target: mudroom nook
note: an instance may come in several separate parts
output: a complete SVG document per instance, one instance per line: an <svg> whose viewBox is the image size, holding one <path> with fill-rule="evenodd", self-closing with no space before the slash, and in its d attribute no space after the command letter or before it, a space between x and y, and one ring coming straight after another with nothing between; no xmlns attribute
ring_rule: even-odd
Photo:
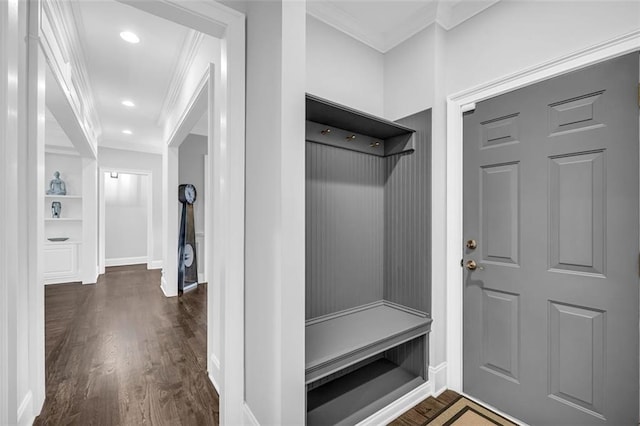
<svg viewBox="0 0 640 426"><path fill-rule="evenodd" d="M307 391L307 424L355 424L396 399L426 382L430 325L429 232L430 227L429 198L430 111L421 112L408 119L396 123L307 94L306 105L306 345L305 380Z"/></svg>

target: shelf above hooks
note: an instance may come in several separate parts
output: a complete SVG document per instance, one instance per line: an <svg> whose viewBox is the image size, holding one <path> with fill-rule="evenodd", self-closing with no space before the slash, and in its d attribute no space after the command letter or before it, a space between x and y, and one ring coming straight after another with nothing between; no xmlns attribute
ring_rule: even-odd
<svg viewBox="0 0 640 426"><path fill-rule="evenodd" d="M340 105L307 93L306 98L306 140L312 142L323 144L382 157L414 151L415 146L414 130L396 123Z"/></svg>

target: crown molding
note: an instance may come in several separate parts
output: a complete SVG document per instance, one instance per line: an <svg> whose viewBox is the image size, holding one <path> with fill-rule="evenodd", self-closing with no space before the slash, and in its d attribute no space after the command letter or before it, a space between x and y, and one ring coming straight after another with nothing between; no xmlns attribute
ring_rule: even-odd
<svg viewBox="0 0 640 426"><path fill-rule="evenodd" d="M453 3L448 3L442 2L438 3L438 12L436 21L445 29L448 30L452 29L500 1L501 0L476 0L474 1L460 1Z"/></svg>
<svg viewBox="0 0 640 426"><path fill-rule="evenodd" d="M200 46L204 38L204 34L195 30L191 29L187 34L183 43L180 55L175 65L173 75L159 115L157 121L157 125L162 126L173 110L178 100L179 95L181 92L188 72L195 60Z"/></svg>
<svg viewBox="0 0 640 426"><path fill-rule="evenodd" d="M112 140L101 140L98 151L103 148L113 149L134 152L139 152L151 154L155 154L162 155L163 151L163 147L158 145L152 144L138 143L132 142L123 142Z"/></svg>
<svg viewBox="0 0 640 426"><path fill-rule="evenodd" d="M347 12L337 4L328 0L323 1L311 1L307 2L307 14L340 31L376 50L384 54L384 38L380 33L369 31L362 27L359 23L356 17Z"/></svg>
<svg viewBox="0 0 640 426"><path fill-rule="evenodd" d="M43 14L41 43L47 55L47 59L63 90L89 143L95 146L101 133L101 126L86 66L86 61L82 44L77 29L81 24L82 20L76 18L73 2L58 0L43 0L42 5Z"/></svg>
<svg viewBox="0 0 640 426"><path fill-rule="evenodd" d="M424 6L413 13L403 21L395 26L391 31L381 32L374 28L368 28L359 19L342 8L336 1L326 0L307 1L307 14L348 35L383 54L387 52L433 24L437 23L448 31L501 0L483 0L467 1L437 0L425 2Z"/></svg>

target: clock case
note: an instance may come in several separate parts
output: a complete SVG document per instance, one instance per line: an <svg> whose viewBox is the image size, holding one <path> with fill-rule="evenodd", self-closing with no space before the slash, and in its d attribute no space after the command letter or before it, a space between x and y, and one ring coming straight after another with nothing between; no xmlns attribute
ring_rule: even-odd
<svg viewBox="0 0 640 426"><path fill-rule="evenodd" d="M178 295L181 296L184 292L192 290L196 288L198 284L197 261L195 235L194 211L193 204L195 202L197 192L195 186L191 184L179 184L178 196L179 200L182 204L182 210L179 233L178 256Z"/></svg>

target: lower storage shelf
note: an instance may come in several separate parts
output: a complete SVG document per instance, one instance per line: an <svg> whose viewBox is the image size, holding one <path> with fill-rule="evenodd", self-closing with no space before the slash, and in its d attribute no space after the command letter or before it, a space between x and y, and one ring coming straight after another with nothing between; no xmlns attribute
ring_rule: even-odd
<svg viewBox="0 0 640 426"><path fill-rule="evenodd" d="M307 425L352 425L364 419L408 392L424 383L426 379L399 366L385 358L379 358L364 366L341 377L310 390L307 394Z"/></svg>

